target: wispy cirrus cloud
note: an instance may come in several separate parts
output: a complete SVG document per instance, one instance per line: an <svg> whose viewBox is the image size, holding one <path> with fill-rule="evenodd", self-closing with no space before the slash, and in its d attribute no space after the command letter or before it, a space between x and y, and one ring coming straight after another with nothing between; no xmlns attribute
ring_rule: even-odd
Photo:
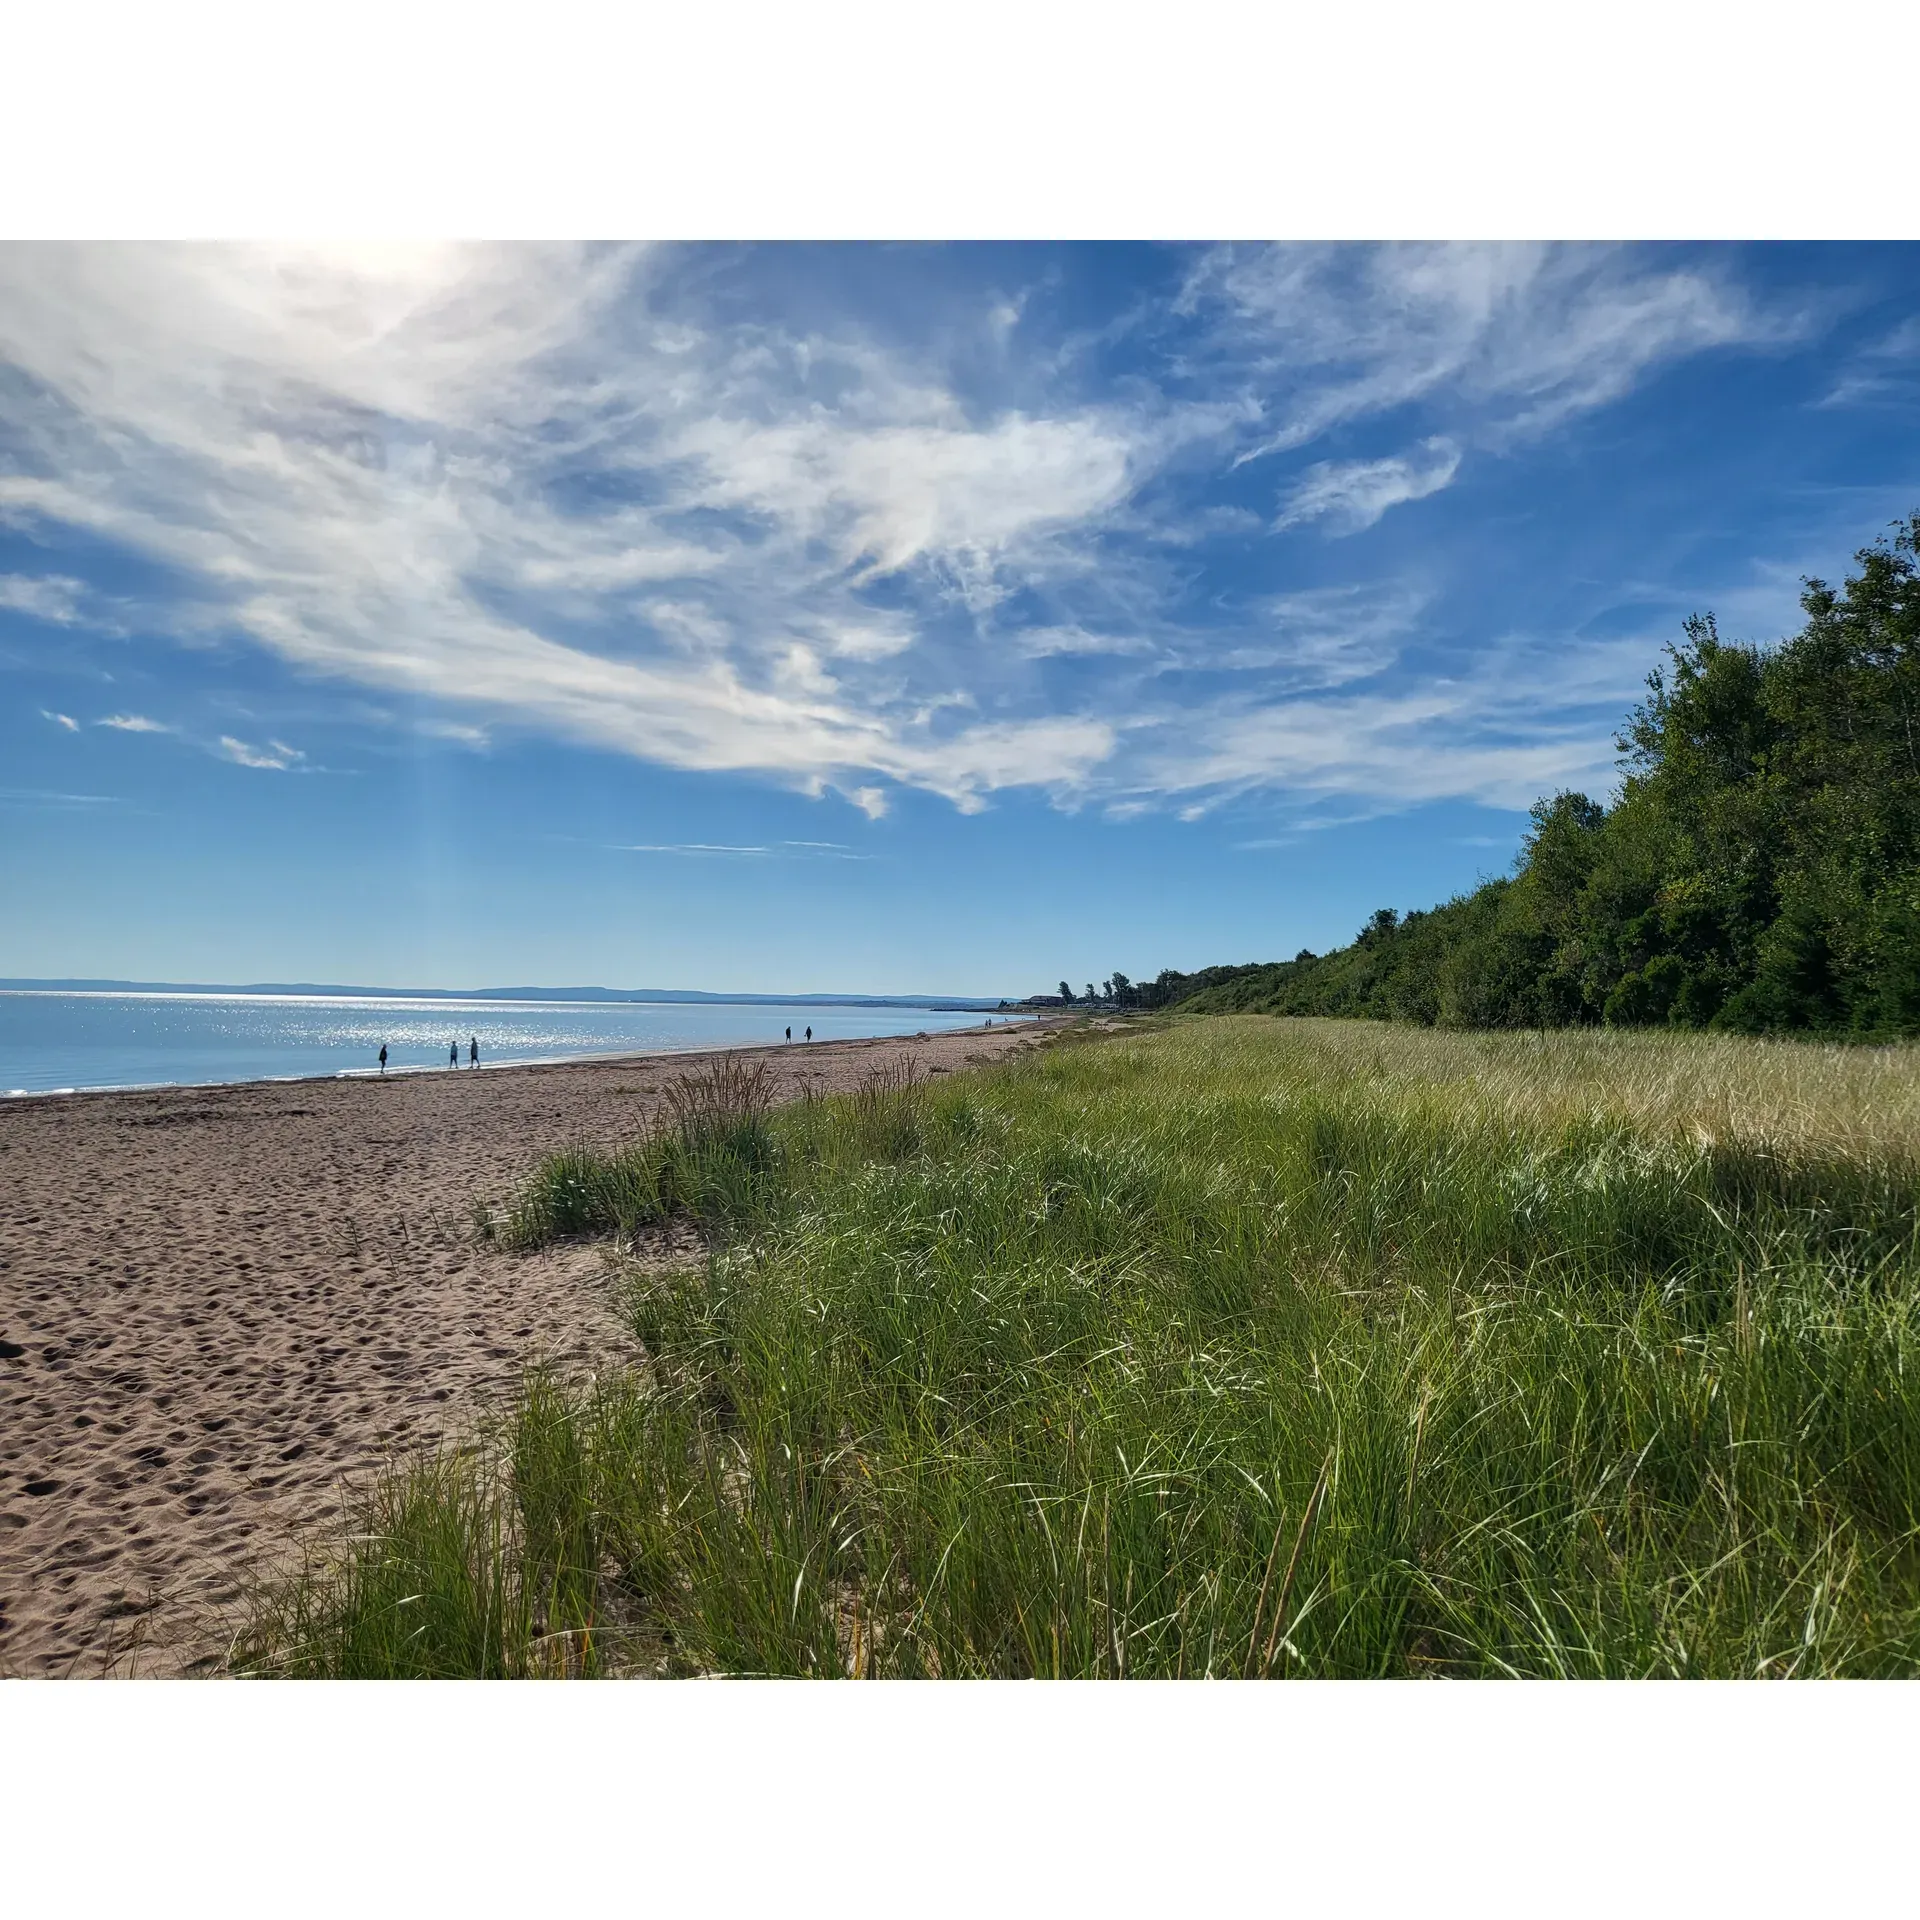
<svg viewBox="0 0 1920 1920"><path fill-rule="evenodd" d="M610 846L609 851L672 856L762 859L808 859L871 860L874 855L858 852L843 843L805 840L782 840L765 844L686 843L618 843Z"/></svg>
<svg viewBox="0 0 1920 1920"><path fill-rule="evenodd" d="M96 721L94 725L121 732L139 734L164 734L174 732L173 728L167 724L139 714L117 714L106 716Z"/></svg>
<svg viewBox="0 0 1920 1920"><path fill-rule="evenodd" d="M1230 686L1258 702L1307 695L1385 674L1399 662L1430 604L1430 594L1410 582L1392 581L1314 588L1262 596L1249 602L1229 630L1170 637L1160 652L1155 672L1179 676L1197 686Z"/></svg>
<svg viewBox="0 0 1920 1920"><path fill-rule="evenodd" d="M1247 787L1437 794L1507 790L1459 720L1459 681L1409 660L1423 589L1378 579L1222 598L1183 557L1204 540L1262 538L1262 517L1206 491L1247 458L1313 450L1322 438L1410 408L1420 421L1385 454L1353 459L1337 445L1282 483L1277 524L1352 534L1454 482L1471 454L1521 445L1685 355L1783 337L1728 277L1617 249L1220 249L1199 256L1161 320L1177 339L1164 360L1104 386L1041 354L1024 370L1011 349L1037 326L1025 295L982 300L975 332L1002 385L962 378L928 341L715 306L675 253L618 247L147 247L7 248L0 256L0 515L141 555L176 585L142 626L196 644L238 637L312 678L412 700L411 725L475 744L521 730L684 769L752 774L883 817L902 787L934 793L968 811L1016 788L1120 808L1194 804ZM292 771L298 750L220 736L217 752L243 766ZM1532 716L1542 764L1564 760L1552 687ZM84 603L44 578L30 590L53 621Z"/></svg>
<svg viewBox="0 0 1920 1920"><path fill-rule="evenodd" d="M1912 315L1863 347L1843 368L1819 405L1830 408L1920 401L1920 315Z"/></svg>
<svg viewBox="0 0 1920 1920"><path fill-rule="evenodd" d="M1011 637L1021 653L1034 659L1065 656L1116 658L1150 656L1159 650L1154 641L1141 633L1095 633L1077 625L1028 627L1017 629Z"/></svg>
<svg viewBox="0 0 1920 1920"><path fill-rule="evenodd" d="M706 843L623 843L613 846L612 851L652 854L765 857L772 849L762 845L737 845Z"/></svg>
<svg viewBox="0 0 1920 1920"><path fill-rule="evenodd" d="M1219 248L1199 261L1181 298L1188 310L1213 315L1225 351L1259 368L1269 429L1242 459L1302 446L1337 425L1424 402L1484 446L1507 446L1623 396L1651 371L1691 354L1731 347L1775 344L1798 336L1800 319L1761 309L1727 276L1618 247L1493 243L1362 247Z"/></svg>
<svg viewBox="0 0 1920 1920"><path fill-rule="evenodd" d="M460 722L441 719L429 719L418 722L416 730L425 737L444 740L474 748L484 748L490 744L491 737L485 728Z"/></svg>
<svg viewBox="0 0 1920 1920"><path fill-rule="evenodd" d="M1449 485L1457 472L1461 461L1460 447L1443 437L1432 437L1411 453L1367 461L1314 463L1290 489L1275 525L1278 529L1324 520L1329 534L1357 533L1377 523L1392 507L1425 498Z"/></svg>
<svg viewBox="0 0 1920 1920"><path fill-rule="evenodd" d="M671 327L647 311L647 258L621 249L444 250L358 257L223 248L14 249L0 307L0 351L14 368L27 456L0 480L0 508L131 544L200 581L204 602L175 618L237 629L306 671L442 700L681 767L758 772L872 799L873 777L932 789L968 806L999 785L1081 781L1112 742L1100 724L1006 718L980 727L915 723L927 691L862 674L908 649L921 623L870 603L863 590L911 568L924 602L992 605L999 574L1124 494L1134 463L1153 458L1151 424L1089 408L1061 417L972 419L955 397L863 346ZM830 665L796 685L796 648ZM672 601L637 601L623 590L666 585ZM576 498L589 476L607 504Z"/></svg>
<svg viewBox="0 0 1920 1920"><path fill-rule="evenodd" d="M65 576L0 574L0 611L18 613L43 622L65 626L75 624L81 617L81 606L87 590L81 581Z"/></svg>
<svg viewBox="0 0 1920 1920"><path fill-rule="evenodd" d="M1158 730L1140 742L1147 792L1191 794L1182 811L1193 818L1256 791L1280 791L1304 809L1364 796L1369 816L1448 797L1516 810L1560 786L1605 793L1615 773L1612 731L1627 704L1641 692L1650 643L1640 635L1594 644L1573 655L1554 637L1508 636L1462 665L1459 674L1432 673L1400 684L1340 687L1310 700L1269 702L1228 691L1216 698L1200 728Z"/></svg>
<svg viewBox="0 0 1920 1920"><path fill-rule="evenodd" d="M297 769L307 757L303 752L276 740L267 742L264 746L253 745L231 736L220 736L217 745L218 756L242 767L260 770L288 771Z"/></svg>
<svg viewBox="0 0 1920 1920"><path fill-rule="evenodd" d="M25 809L65 811L120 805L113 796L28 788L0 787L0 806Z"/></svg>

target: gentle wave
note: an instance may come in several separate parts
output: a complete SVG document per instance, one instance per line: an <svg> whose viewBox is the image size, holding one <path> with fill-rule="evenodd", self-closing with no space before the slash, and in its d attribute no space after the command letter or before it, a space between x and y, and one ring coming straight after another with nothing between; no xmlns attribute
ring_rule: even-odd
<svg viewBox="0 0 1920 1920"><path fill-rule="evenodd" d="M788 1027L798 1045L809 1026L816 1041L950 1030L979 1025L986 1015L915 1008L826 1007L773 1001L743 1004L612 1002L426 1001L413 999L0 989L0 1087L9 1096L176 1085L210 1085L378 1073L378 1049L387 1045L389 1072L448 1071L450 1047L466 1071L470 1040L478 1040L482 1067L755 1044L783 1044Z"/></svg>

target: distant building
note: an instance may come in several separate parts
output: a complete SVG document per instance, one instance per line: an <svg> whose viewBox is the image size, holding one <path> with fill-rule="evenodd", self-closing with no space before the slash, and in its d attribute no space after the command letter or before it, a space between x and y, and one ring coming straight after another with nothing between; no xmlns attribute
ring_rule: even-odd
<svg viewBox="0 0 1920 1920"><path fill-rule="evenodd" d="M1017 1004L1028 1007L1057 1007L1067 1004L1059 995L1040 994L1029 996Z"/></svg>

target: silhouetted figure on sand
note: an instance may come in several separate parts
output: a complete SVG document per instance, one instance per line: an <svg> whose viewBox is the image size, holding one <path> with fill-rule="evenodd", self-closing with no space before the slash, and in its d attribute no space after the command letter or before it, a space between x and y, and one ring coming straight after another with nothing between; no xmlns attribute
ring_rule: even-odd
<svg viewBox="0 0 1920 1920"><path fill-rule="evenodd" d="M790 1043L791 1039L791 1028L790 1025L785 1028L785 1040Z"/></svg>
<svg viewBox="0 0 1920 1920"><path fill-rule="evenodd" d="M479 1050L476 1036L470 1036L469 1049L469 1067L477 1068L479 1057Z"/></svg>
<svg viewBox="0 0 1920 1920"><path fill-rule="evenodd" d="M805 1030L805 1041L810 1042L812 1038L812 1033L811 1028L809 1025Z"/></svg>
<svg viewBox="0 0 1920 1920"><path fill-rule="evenodd" d="M378 1058L381 1077L385 1077L388 1059L388 1048L384 1042L379 1050Z"/></svg>
<svg viewBox="0 0 1920 1920"><path fill-rule="evenodd" d="M458 1048L457 1041L450 1043L449 1060L449 1068L458 1068Z"/></svg>

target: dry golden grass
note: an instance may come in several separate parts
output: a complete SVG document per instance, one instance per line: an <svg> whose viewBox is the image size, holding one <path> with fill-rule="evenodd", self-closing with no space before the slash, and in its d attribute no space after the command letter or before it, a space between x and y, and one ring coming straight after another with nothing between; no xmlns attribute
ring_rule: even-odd
<svg viewBox="0 0 1920 1920"><path fill-rule="evenodd" d="M1920 1159L1920 1045L1848 1046L1706 1034L1584 1029L1543 1032L1453 1032L1367 1022L1249 1016L1209 1017L1167 1037L1175 1057L1190 1043L1211 1058L1228 1032L1241 1041L1238 1064L1248 1093L1306 1080L1327 1089L1369 1082L1382 1097L1471 1118L1554 1125L1589 1117L1615 1119L1643 1133L1879 1160Z"/></svg>

